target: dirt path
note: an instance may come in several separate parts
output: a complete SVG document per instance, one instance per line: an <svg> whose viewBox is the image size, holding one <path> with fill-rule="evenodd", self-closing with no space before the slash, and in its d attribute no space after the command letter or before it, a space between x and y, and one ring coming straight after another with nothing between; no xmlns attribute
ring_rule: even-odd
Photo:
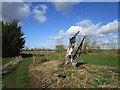
<svg viewBox="0 0 120 90"><path fill-rule="evenodd" d="M48 87L49 84L48 84L46 80L49 78L53 78L53 76L51 76L49 72L54 70L58 68L57 67L60 62L61 61L55 60L57 61L52 61L46 62L39 64L33 65L35 64L30 65L29 67L29 71L30 71L32 76L31 81L32 87L35 88Z"/></svg>

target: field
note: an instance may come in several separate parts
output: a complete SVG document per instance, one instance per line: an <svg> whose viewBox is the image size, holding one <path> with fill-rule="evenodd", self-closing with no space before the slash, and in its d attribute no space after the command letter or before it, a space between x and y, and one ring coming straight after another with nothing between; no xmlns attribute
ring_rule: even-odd
<svg viewBox="0 0 120 90"><path fill-rule="evenodd" d="M76 67L68 65L64 66L63 64L64 60L64 57L65 53L60 54L54 51L23 51L22 54L23 60L14 65L9 66L6 73L3 73L3 88L32 88L30 87L39 88L83 88L118 88L119 81L118 79L119 77L118 57L114 56L115 57L108 55L81 55L78 62L80 63L80 66ZM3 58L2 62L4 66L7 63L11 62L14 59L10 58ZM35 63L31 54L38 54L35 56L36 60Z"/></svg>

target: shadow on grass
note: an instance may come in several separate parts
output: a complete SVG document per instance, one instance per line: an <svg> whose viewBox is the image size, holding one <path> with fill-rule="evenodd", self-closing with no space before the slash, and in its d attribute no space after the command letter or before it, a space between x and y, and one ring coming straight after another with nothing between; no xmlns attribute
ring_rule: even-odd
<svg viewBox="0 0 120 90"><path fill-rule="evenodd" d="M30 54L19 54L24 58L32 57L34 55Z"/></svg>
<svg viewBox="0 0 120 90"><path fill-rule="evenodd" d="M76 67L78 67L82 65L87 64L86 62L80 62L76 64Z"/></svg>
<svg viewBox="0 0 120 90"><path fill-rule="evenodd" d="M68 76L59 74L58 77L61 78L66 78Z"/></svg>

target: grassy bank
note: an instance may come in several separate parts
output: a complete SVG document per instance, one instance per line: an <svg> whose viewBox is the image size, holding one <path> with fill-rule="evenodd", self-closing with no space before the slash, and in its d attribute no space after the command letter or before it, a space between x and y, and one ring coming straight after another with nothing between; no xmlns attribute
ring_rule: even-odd
<svg viewBox="0 0 120 90"><path fill-rule="evenodd" d="M2 65L4 65L8 63L14 59L12 58L2 58Z"/></svg>
<svg viewBox="0 0 120 90"><path fill-rule="evenodd" d="M31 87L30 84L30 80L29 82L30 78L29 80L30 76L30 75L28 71L28 65L32 63L32 62L31 58L32 59L30 56L29 58L25 58L17 64L11 67L13 69L9 69L11 70L10 73L4 74L2 78L3 80L3 85L4 87L2 88L30 88Z"/></svg>

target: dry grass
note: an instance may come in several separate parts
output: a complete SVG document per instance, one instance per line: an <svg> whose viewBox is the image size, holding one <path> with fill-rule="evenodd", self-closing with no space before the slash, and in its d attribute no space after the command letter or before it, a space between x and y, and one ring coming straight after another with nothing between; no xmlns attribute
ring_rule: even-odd
<svg viewBox="0 0 120 90"><path fill-rule="evenodd" d="M22 60L23 58L20 56L18 57L13 58L13 60L6 64L2 66L2 73L7 73L10 65L11 66L12 66L16 64Z"/></svg>
<svg viewBox="0 0 120 90"><path fill-rule="evenodd" d="M116 67L100 66L85 64L87 65L82 65L78 67L68 66L59 67L59 66L61 63L60 59L59 60L53 61L46 62L39 64L33 64L29 66L29 70L31 74L31 81L32 87L37 88L120 88L118 85L119 81L118 74L118 68Z"/></svg>

